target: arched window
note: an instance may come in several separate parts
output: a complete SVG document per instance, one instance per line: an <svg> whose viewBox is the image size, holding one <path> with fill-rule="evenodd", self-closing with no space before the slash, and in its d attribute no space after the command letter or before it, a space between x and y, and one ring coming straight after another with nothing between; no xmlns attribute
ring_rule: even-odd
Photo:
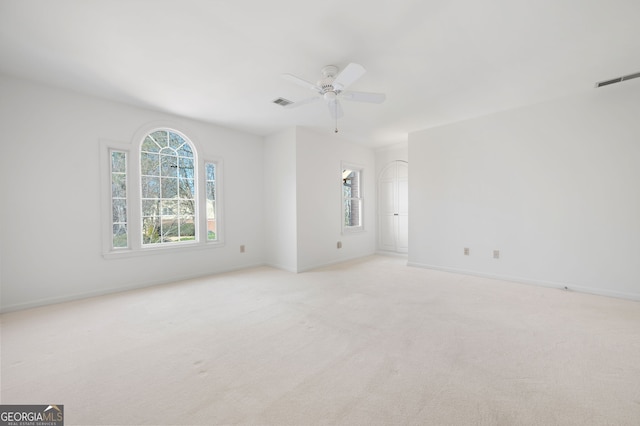
<svg viewBox="0 0 640 426"><path fill-rule="evenodd" d="M157 130L145 137L140 149L140 192L142 228L142 245L166 244L189 241L197 241L198 212L196 198L196 180L197 174L194 150L190 142L178 133L168 130Z"/></svg>
<svg viewBox="0 0 640 426"><path fill-rule="evenodd" d="M105 213L103 253L108 257L118 257L130 254L153 253L157 251L148 249L174 247L182 249L199 246L220 247L223 243L221 196L222 184L222 159L204 159L199 156L194 143L177 130L155 127L139 134L132 144L102 141L105 197Z"/></svg>

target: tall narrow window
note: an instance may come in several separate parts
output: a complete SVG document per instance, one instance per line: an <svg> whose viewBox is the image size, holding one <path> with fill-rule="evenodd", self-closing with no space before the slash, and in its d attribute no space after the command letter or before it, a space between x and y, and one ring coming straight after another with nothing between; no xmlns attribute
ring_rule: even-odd
<svg viewBox="0 0 640 426"><path fill-rule="evenodd" d="M111 195L112 225L112 249L128 248L127 215L127 153L122 151L114 151L110 152Z"/></svg>
<svg viewBox="0 0 640 426"><path fill-rule="evenodd" d="M217 239L216 218L217 220L216 201L216 163L205 163L206 175L206 211L207 233L207 240L212 241Z"/></svg>
<svg viewBox="0 0 640 426"><path fill-rule="evenodd" d="M343 167L342 172L343 217L343 230L347 231L362 230L362 212L363 204L361 184L361 169L350 167Z"/></svg>
<svg viewBox="0 0 640 426"><path fill-rule="evenodd" d="M190 143L177 133L166 130L158 130L146 136L142 144L140 154L141 192L142 245L167 244L197 240L196 234L197 212L195 194L195 178L196 174L194 152Z"/></svg>

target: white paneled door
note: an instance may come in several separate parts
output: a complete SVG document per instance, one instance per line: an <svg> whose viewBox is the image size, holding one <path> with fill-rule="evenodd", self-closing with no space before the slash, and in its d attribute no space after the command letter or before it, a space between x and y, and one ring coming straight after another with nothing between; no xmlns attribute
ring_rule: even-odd
<svg viewBox="0 0 640 426"><path fill-rule="evenodd" d="M379 250L408 253L408 163L404 161L393 161L384 168L380 175L378 183L378 196L379 204L378 208L379 226Z"/></svg>

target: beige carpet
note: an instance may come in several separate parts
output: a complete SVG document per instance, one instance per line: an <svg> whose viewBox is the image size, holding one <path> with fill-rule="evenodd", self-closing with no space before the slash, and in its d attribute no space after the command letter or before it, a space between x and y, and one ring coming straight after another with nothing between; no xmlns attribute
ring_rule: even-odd
<svg viewBox="0 0 640 426"><path fill-rule="evenodd" d="M141 290L2 315L1 402L5 404L64 404L67 425L319 425L640 425L640 303L571 292L407 267L403 258L376 256L299 275L264 267Z"/></svg>

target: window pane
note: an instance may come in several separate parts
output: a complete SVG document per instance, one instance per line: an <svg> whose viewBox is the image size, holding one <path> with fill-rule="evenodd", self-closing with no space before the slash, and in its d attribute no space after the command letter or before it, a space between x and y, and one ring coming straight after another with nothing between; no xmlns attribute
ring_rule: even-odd
<svg viewBox="0 0 640 426"><path fill-rule="evenodd" d="M215 165L211 163L207 163L206 166L206 180L209 181L214 181L215 179Z"/></svg>
<svg viewBox="0 0 640 426"><path fill-rule="evenodd" d="M216 240L216 223L215 219L208 219L207 222L207 239L210 240Z"/></svg>
<svg viewBox="0 0 640 426"><path fill-rule="evenodd" d="M112 199L112 219L113 223L127 223L126 199Z"/></svg>
<svg viewBox="0 0 640 426"><path fill-rule="evenodd" d="M167 216L170 217L174 216L178 214L178 203L177 201L167 200L162 200L161 203L161 214L163 218Z"/></svg>
<svg viewBox="0 0 640 426"><path fill-rule="evenodd" d="M160 148L156 142L149 136L147 136L144 141L141 148L141 151L154 152L158 152Z"/></svg>
<svg viewBox="0 0 640 426"><path fill-rule="evenodd" d="M179 176L186 178L194 178L194 163L193 159L187 158L179 158L178 162Z"/></svg>
<svg viewBox="0 0 640 426"><path fill-rule="evenodd" d="M359 198L358 200L354 200L352 201L351 212L351 226L361 226L361 202L362 202Z"/></svg>
<svg viewBox="0 0 640 426"><path fill-rule="evenodd" d="M345 205L345 220L344 225L350 227L355 227L360 226L360 222L361 200L353 199L348 199L344 201Z"/></svg>
<svg viewBox="0 0 640 426"><path fill-rule="evenodd" d="M158 200L143 200L142 203L142 216L159 216L160 212L160 201Z"/></svg>
<svg viewBox="0 0 640 426"><path fill-rule="evenodd" d="M216 240L216 216L215 212L216 206L214 200L207 200L207 229L208 231L207 236L208 240Z"/></svg>
<svg viewBox="0 0 640 426"><path fill-rule="evenodd" d="M360 197L359 190L359 172L354 170L344 169L343 172L343 184L345 195L351 197L358 198Z"/></svg>
<svg viewBox="0 0 640 426"><path fill-rule="evenodd" d="M192 200L182 200L179 202L178 213L181 216L191 216L195 215L195 202Z"/></svg>
<svg viewBox="0 0 640 426"><path fill-rule="evenodd" d="M160 217L144 217L143 220L143 244L149 244L160 243Z"/></svg>
<svg viewBox="0 0 640 426"><path fill-rule="evenodd" d="M176 177L177 175L178 164L177 163L177 156L161 154L160 156L161 170L161 176L166 177Z"/></svg>
<svg viewBox="0 0 640 426"><path fill-rule="evenodd" d="M113 233L112 246L115 248L124 248L128 247L128 243L127 228L126 224L113 224Z"/></svg>
<svg viewBox="0 0 640 426"><path fill-rule="evenodd" d="M358 179L359 176L357 175L356 174L352 180L351 193L351 197L358 198L360 197L360 189Z"/></svg>
<svg viewBox="0 0 640 426"><path fill-rule="evenodd" d="M144 175L141 179L141 190L142 198L160 198L160 178L156 177L146 177Z"/></svg>
<svg viewBox="0 0 640 426"><path fill-rule="evenodd" d="M159 158L158 154L146 153L141 153L141 174L144 175L155 176L159 176Z"/></svg>
<svg viewBox="0 0 640 426"><path fill-rule="evenodd" d="M350 199L345 199L344 202L344 225L347 226L352 226L351 211L352 200Z"/></svg>
<svg viewBox="0 0 640 426"><path fill-rule="evenodd" d="M178 178L161 178L162 185L161 198L177 198L178 192Z"/></svg>
<svg viewBox="0 0 640 426"><path fill-rule="evenodd" d="M186 241L191 240L195 238L195 222L193 216L184 216L186 217L181 217L180 222L180 233L181 241Z"/></svg>
<svg viewBox="0 0 640 426"><path fill-rule="evenodd" d="M111 171L115 173L126 173L126 152L117 152L113 151L112 154L112 160Z"/></svg>
<svg viewBox="0 0 640 426"><path fill-rule="evenodd" d="M215 200L215 182L207 182L206 192L207 200Z"/></svg>
<svg viewBox="0 0 640 426"><path fill-rule="evenodd" d="M163 148L168 146L167 139L167 131L163 130L161 130L155 132L148 136L150 136L157 143L160 148Z"/></svg>
<svg viewBox="0 0 640 426"><path fill-rule="evenodd" d="M185 140L179 135L173 132L169 132L169 146L177 150L179 148L184 144L185 144Z"/></svg>
<svg viewBox="0 0 640 426"><path fill-rule="evenodd" d="M179 195L181 199L194 199L195 189L195 181L192 179L179 179Z"/></svg>
<svg viewBox="0 0 640 426"><path fill-rule="evenodd" d="M179 233L179 224L177 218L173 218L163 217L162 223L161 234L162 242L173 242L178 241Z"/></svg>
<svg viewBox="0 0 640 426"><path fill-rule="evenodd" d="M112 197L117 198L126 198L126 175L123 173L112 173Z"/></svg>
<svg viewBox="0 0 640 426"><path fill-rule="evenodd" d="M182 157L193 158L193 153L191 148L188 144L184 143L178 150L178 155Z"/></svg>

